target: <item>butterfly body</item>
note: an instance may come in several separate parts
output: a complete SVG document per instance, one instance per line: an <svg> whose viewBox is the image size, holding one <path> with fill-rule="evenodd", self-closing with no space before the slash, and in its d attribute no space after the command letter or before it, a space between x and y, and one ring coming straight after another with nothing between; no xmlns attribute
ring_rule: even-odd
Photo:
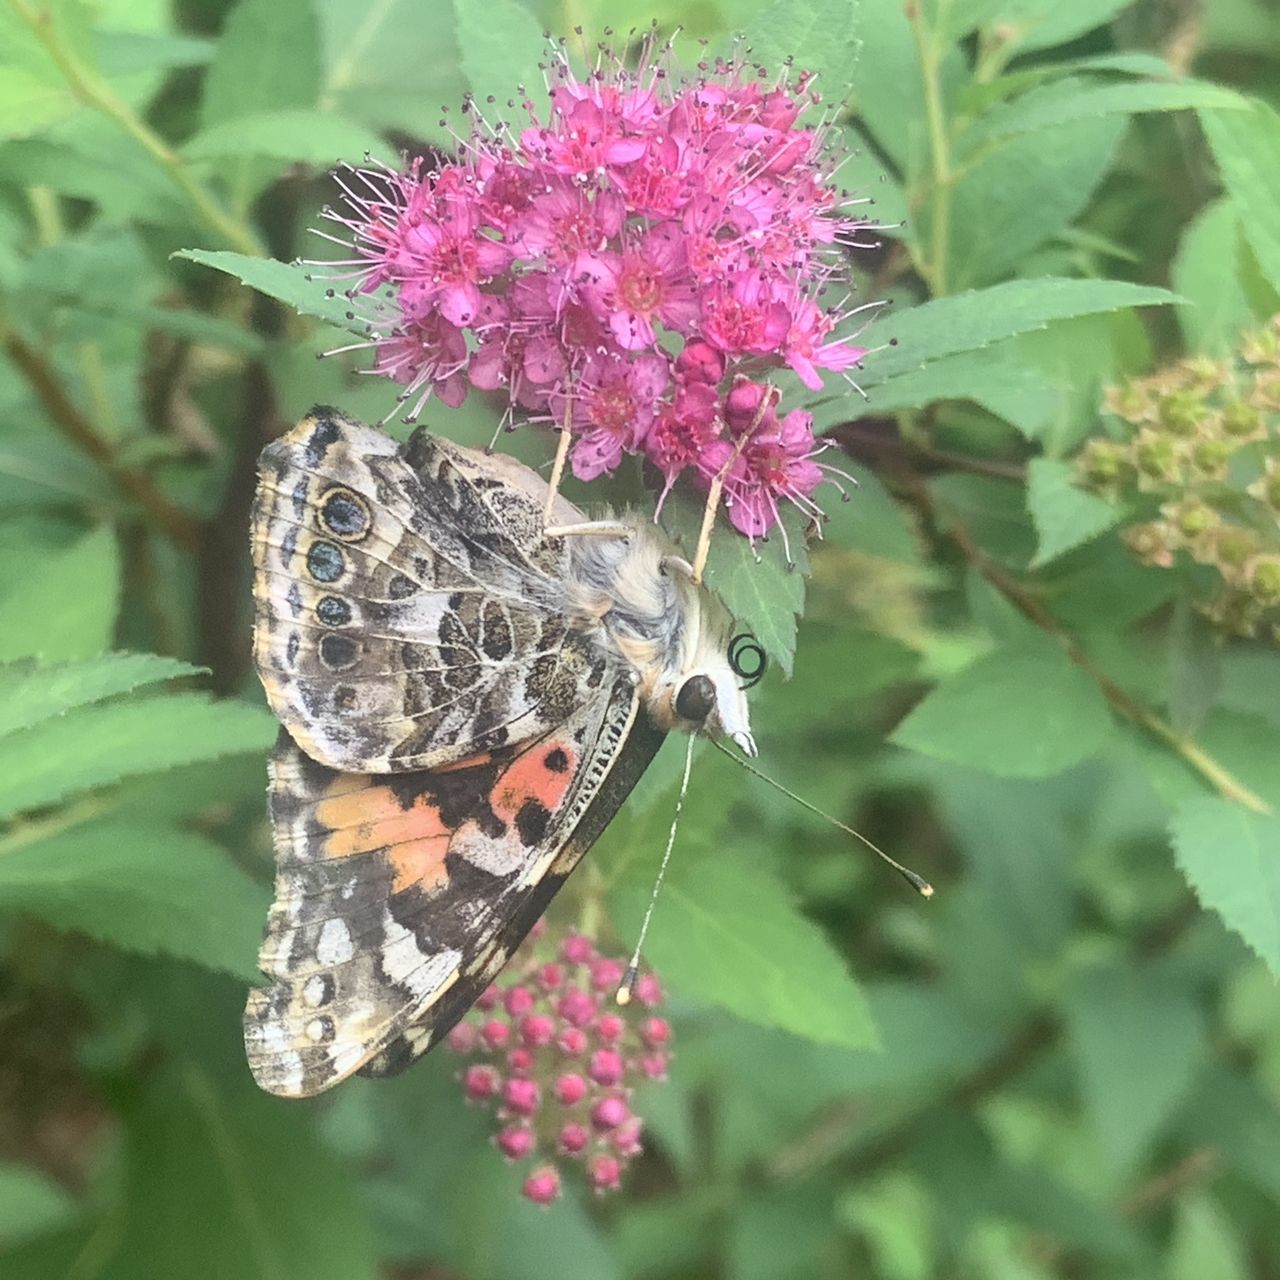
<svg viewBox="0 0 1280 1280"><path fill-rule="evenodd" d="M419 430L406 446L331 409L320 408L263 452L254 511L255 659L268 699L284 727L271 761L270 804L277 854L276 894L259 963L272 984L251 992L244 1022L250 1067L262 1088L287 1096L313 1095L353 1073L383 1074L400 1069L440 1040L487 986L619 807L671 728L728 735L753 754L745 699L728 656L732 620L714 595L695 583L660 531L639 516L595 525L562 498L552 507L555 522L589 530L575 536L548 536L544 528L547 487L537 474L512 459L466 449Z"/></svg>

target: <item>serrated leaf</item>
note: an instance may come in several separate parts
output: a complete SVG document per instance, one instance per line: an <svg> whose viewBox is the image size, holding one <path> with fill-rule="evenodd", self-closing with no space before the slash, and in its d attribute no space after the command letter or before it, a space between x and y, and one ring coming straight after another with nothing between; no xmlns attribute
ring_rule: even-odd
<svg viewBox="0 0 1280 1280"><path fill-rule="evenodd" d="M512 0L486 0L481 6L466 0L453 0L456 35L461 54L461 65L480 109L486 116L502 114L501 106L492 107L485 101L491 94L499 105L513 99L519 108L521 96L520 87L537 105L545 101L544 76L538 65L546 56L547 49L542 28L527 6Z"/></svg>
<svg viewBox="0 0 1280 1280"><path fill-rule="evenodd" d="M1190 348L1223 356L1237 344L1241 332L1255 320L1242 280L1241 227L1234 203L1229 199L1222 199L1206 207L1184 230L1172 266L1172 284L1193 305L1178 309L1178 320Z"/></svg>
<svg viewBox="0 0 1280 1280"><path fill-rule="evenodd" d="M306 1110L253 1092L246 1082L226 1086L199 1064L189 1061L148 1073L143 1090L134 1090L126 1101L123 1152L128 1207L115 1248L99 1267L102 1280L135 1280L195 1274L205 1280L373 1280L379 1271L367 1216L351 1175L318 1140Z"/></svg>
<svg viewBox="0 0 1280 1280"><path fill-rule="evenodd" d="M1247 110L1248 100L1233 90L1218 85L1192 80L1176 82L1128 82L1098 85L1069 79L1057 82L1034 95L1034 101L1019 100L996 107L976 122L965 141L972 148L1002 138L1043 130L1074 122L1111 115L1123 115L1193 109L1213 110L1228 113Z"/></svg>
<svg viewBox="0 0 1280 1280"><path fill-rule="evenodd" d="M866 356L859 383L867 390L943 356L984 348L1001 339L1047 327L1053 321L1140 306L1167 305L1181 300L1167 290L1127 282L1046 277L1032 280L1014 280L987 288L936 299L917 307L892 314L878 321L875 330L878 340L894 339L897 344Z"/></svg>
<svg viewBox="0 0 1280 1280"><path fill-rule="evenodd" d="M1076 484L1076 471L1069 463L1043 457L1030 460L1028 467L1027 507L1037 532L1037 549L1031 567L1038 567L1077 547L1113 527L1124 513L1116 506Z"/></svg>
<svg viewBox="0 0 1280 1280"><path fill-rule="evenodd" d="M794 514L787 509L782 513L783 527L771 530L767 540L757 540L755 546L730 526L721 512L712 540L705 573L706 584L717 592L741 626L755 636L787 675L793 665L797 616L803 612L808 559L803 530ZM662 524L684 556L693 558L703 513L703 504L682 494L672 493L664 506ZM788 549L793 566L788 568Z"/></svg>
<svg viewBox="0 0 1280 1280"><path fill-rule="evenodd" d="M148 654L115 653L76 663L40 667L34 660L24 660L0 667L0 736L28 727L40 721L78 707L131 691L142 686L200 673L204 670L174 659Z"/></svg>
<svg viewBox="0 0 1280 1280"><path fill-rule="evenodd" d="M21 582L0 599L0 661L34 655L50 662L95 656L110 647L119 602L120 566L114 533L106 526L91 533L67 549L31 562Z"/></svg>
<svg viewBox="0 0 1280 1280"><path fill-rule="evenodd" d="M820 929L798 911L784 885L761 867L724 857L724 849L697 849L677 848L662 890L662 910L654 914L644 954L665 982L690 997L720 1005L750 1022L777 1027L818 1042L856 1048L876 1045L875 1029L861 991ZM610 885L609 900L623 936L635 937L651 890L653 865L647 857L630 856Z"/></svg>
<svg viewBox="0 0 1280 1280"><path fill-rule="evenodd" d="M66 1191L44 1173L24 1165L6 1163L0 1165L0 1249L6 1249L21 1241L67 1225L79 1215L76 1203Z"/></svg>
<svg viewBox="0 0 1280 1280"><path fill-rule="evenodd" d="M1200 111L1200 120L1248 241L1266 278L1274 289L1280 290L1280 115L1267 103L1253 102L1250 111Z"/></svg>
<svg viewBox="0 0 1280 1280"><path fill-rule="evenodd" d="M206 695L193 693L140 699L84 708L0 739L0 817L48 805L82 790L107 785L125 777L247 751L264 751L274 740L279 726L265 710L236 701L214 701Z"/></svg>
<svg viewBox="0 0 1280 1280"><path fill-rule="evenodd" d="M1280 975L1280 816L1255 814L1226 799L1205 795L1188 797L1176 810L1169 826L1177 861L1203 907L1214 910L1265 961L1274 974Z"/></svg>
<svg viewBox="0 0 1280 1280"><path fill-rule="evenodd" d="M1193 992L1180 982L1149 969L1118 967L1080 972L1069 983L1065 1006L1072 1046L1077 1060L1084 1100L1107 1161L1115 1172L1122 1175L1137 1166L1192 1085L1205 1046L1203 1021Z"/></svg>
<svg viewBox="0 0 1280 1280"><path fill-rule="evenodd" d="M0 846L0 911L30 913L61 929L79 931L116 946L145 954L162 953L255 980L257 976L256 955L270 896L233 863L222 847L193 832L108 818L14 847Z"/></svg>
<svg viewBox="0 0 1280 1280"><path fill-rule="evenodd" d="M1105 23L1130 4L1133 0L1077 0L1065 5L1058 0L972 0L967 0L964 9L978 9L978 22L985 27L999 26L1004 40L1021 51L1046 48L1064 43ZM965 29L973 29L970 22Z"/></svg>
<svg viewBox="0 0 1280 1280"><path fill-rule="evenodd" d="M1104 696L1087 674L1069 660L1059 646L1047 639L1040 641L1027 640L995 650L939 684L899 725L891 738L896 744L942 759L1001 776L1045 778L1099 751L1111 730L1111 719Z"/></svg>
<svg viewBox="0 0 1280 1280"><path fill-rule="evenodd" d="M368 334L368 324L350 318L351 304L342 296L326 296L332 289L325 279L313 277L303 268L272 259L263 259L226 251L184 249L172 255L231 275L261 293L290 305L299 313L317 318L339 329L364 336Z"/></svg>
<svg viewBox="0 0 1280 1280"><path fill-rule="evenodd" d="M183 148L185 156L194 160L240 155L260 156L283 161L308 163L322 168L343 160L357 164L366 153L388 161L394 160L394 153L373 131L337 116L312 109L294 108L276 110L240 116L209 127L196 134Z"/></svg>
<svg viewBox="0 0 1280 1280"><path fill-rule="evenodd" d="M752 60L766 69L771 78L777 77L788 65L817 73L813 86L828 104L842 101L849 92L858 58L861 17L860 6L848 4L846 0L775 0L774 4L753 18L744 32L745 44L750 50Z"/></svg>

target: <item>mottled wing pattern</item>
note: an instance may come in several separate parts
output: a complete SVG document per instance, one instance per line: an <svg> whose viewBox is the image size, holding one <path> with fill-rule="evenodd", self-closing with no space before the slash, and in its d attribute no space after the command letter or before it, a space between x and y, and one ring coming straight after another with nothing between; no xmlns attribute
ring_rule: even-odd
<svg viewBox="0 0 1280 1280"><path fill-rule="evenodd" d="M568 626L564 592L565 550L561 540L543 539L537 475L511 460L498 463L420 431L403 449L386 435L329 409L318 408L296 428L264 450L254 512L255 658L271 707L306 754L333 768L365 774L434 768L540 735L604 692L613 674L608 660L584 631Z"/></svg>
<svg viewBox="0 0 1280 1280"><path fill-rule="evenodd" d="M283 733L272 761L271 809L276 832L277 882L260 963L273 985L251 992L244 1020L250 1068L263 1089L286 1096L311 1096L364 1067L377 1074L396 1070L430 1047L458 1020L509 956L617 808L662 739L641 713L632 681L623 676L600 698L571 714L561 726L520 747L501 746L484 758L435 771L370 776L345 773L316 764Z"/></svg>

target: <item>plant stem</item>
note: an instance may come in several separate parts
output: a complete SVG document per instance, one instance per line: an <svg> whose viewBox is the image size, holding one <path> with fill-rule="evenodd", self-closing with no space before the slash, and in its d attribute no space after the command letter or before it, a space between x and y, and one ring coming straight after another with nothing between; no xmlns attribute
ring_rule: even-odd
<svg viewBox="0 0 1280 1280"><path fill-rule="evenodd" d="M10 330L0 338L0 345L36 395L52 423L68 439L103 468L120 490L131 499L182 549L192 551L198 546L200 534L199 524L169 499L146 473L120 464L110 444L70 398L45 357Z"/></svg>
<svg viewBox="0 0 1280 1280"><path fill-rule="evenodd" d="M157 162L189 204L201 222L237 251L254 256L264 256L265 250L251 227L225 210L203 184L193 177L183 157L171 147L118 96L107 80L81 60L61 37L50 11L36 8L27 0L8 0L9 5L45 48L77 99L113 121Z"/></svg>
<svg viewBox="0 0 1280 1280"><path fill-rule="evenodd" d="M1061 642L1069 658L1090 676L1115 710L1166 745L1224 797L1258 814L1269 815L1274 811L1269 804L1195 743L1182 735L1163 719L1137 701L1094 664L1080 645L1039 600L981 548L962 525L953 525L945 531L966 560L1028 619Z"/></svg>
<svg viewBox="0 0 1280 1280"><path fill-rule="evenodd" d="M909 0L906 10L913 35L920 67L927 119L932 173L932 195L930 284L935 297L947 293L951 200L953 177L951 170L950 143L942 96L940 43L936 33L927 28L918 0ZM940 20L949 7L947 0L939 0L938 11Z"/></svg>

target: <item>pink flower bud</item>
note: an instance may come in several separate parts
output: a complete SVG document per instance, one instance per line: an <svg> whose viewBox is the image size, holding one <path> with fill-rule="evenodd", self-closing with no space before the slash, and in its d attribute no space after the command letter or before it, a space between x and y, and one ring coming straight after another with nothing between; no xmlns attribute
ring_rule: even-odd
<svg viewBox="0 0 1280 1280"><path fill-rule="evenodd" d="M725 368L724 356L704 341L696 340L686 344L676 362L677 375L687 381L700 381L713 385L718 384L723 377Z"/></svg>
<svg viewBox="0 0 1280 1280"><path fill-rule="evenodd" d="M576 1057L582 1055L586 1050L588 1044L587 1035L581 1028L574 1026L569 1026L562 1029L557 1037L556 1043L561 1052L569 1056Z"/></svg>
<svg viewBox="0 0 1280 1280"><path fill-rule="evenodd" d="M651 973L647 973L640 976L635 986L634 993L637 999L647 1007L654 1007L662 1003L664 999L664 994L657 978Z"/></svg>
<svg viewBox="0 0 1280 1280"><path fill-rule="evenodd" d="M620 960L605 958L599 958L591 964L591 986L598 991L616 991L621 982L625 972L625 965Z"/></svg>
<svg viewBox="0 0 1280 1280"><path fill-rule="evenodd" d="M566 964L573 965L582 965L589 964L595 955L595 949L590 939L580 934L571 934L566 936L561 945L560 951L561 957Z"/></svg>
<svg viewBox="0 0 1280 1280"><path fill-rule="evenodd" d="M557 1077L553 1087L553 1092L558 1102L565 1106L572 1106L582 1101L587 1092L588 1086L586 1080L580 1075L576 1073L564 1073Z"/></svg>
<svg viewBox="0 0 1280 1280"><path fill-rule="evenodd" d="M535 1081L525 1078L513 1078L507 1080L502 1091L503 1103L513 1114L524 1116L530 1116L536 1112L540 1099L540 1089Z"/></svg>
<svg viewBox="0 0 1280 1280"><path fill-rule="evenodd" d="M483 1012L488 1012L494 1009L498 1004L500 993L496 985L492 984L476 999L475 1008Z"/></svg>
<svg viewBox="0 0 1280 1280"><path fill-rule="evenodd" d="M530 929L528 936L531 940L536 941L541 938L545 934L547 927L546 922L544 918L539 918Z"/></svg>
<svg viewBox="0 0 1280 1280"><path fill-rule="evenodd" d="M465 1095L469 1101L483 1101L495 1096L501 1085L501 1077L495 1068L487 1064L476 1064L466 1069L463 1078Z"/></svg>
<svg viewBox="0 0 1280 1280"><path fill-rule="evenodd" d="M499 1049L506 1045L510 1039L511 1029L508 1023L495 1019L490 1019L483 1024L479 1036L490 1049Z"/></svg>
<svg viewBox="0 0 1280 1280"><path fill-rule="evenodd" d="M583 1125L578 1123L568 1123L562 1127L558 1140L559 1149L566 1154L575 1155L581 1152L586 1146L590 1138L589 1130Z"/></svg>
<svg viewBox="0 0 1280 1280"><path fill-rule="evenodd" d="M625 1158L631 1158L639 1154L642 1149L640 1140L643 1129L643 1122L637 1117L632 1116L617 1127L609 1136L609 1143L619 1155Z"/></svg>
<svg viewBox="0 0 1280 1280"><path fill-rule="evenodd" d="M590 1184L596 1191L601 1192L617 1189L620 1182L621 1166L617 1157L601 1153L591 1157L587 1166L587 1177Z"/></svg>
<svg viewBox="0 0 1280 1280"><path fill-rule="evenodd" d="M498 1147L507 1158L513 1161L523 1159L531 1153L535 1145L535 1136L532 1130L525 1126L510 1126L500 1131L496 1139Z"/></svg>
<svg viewBox="0 0 1280 1280"><path fill-rule="evenodd" d="M563 993L556 1005L556 1010L560 1017L575 1027L586 1027L596 1015L598 1006L596 999L579 988L571 987Z"/></svg>
<svg viewBox="0 0 1280 1280"><path fill-rule="evenodd" d="M459 1022L448 1033L447 1042L451 1050L462 1055L469 1054L476 1049L479 1036L478 1028L474 1024L467 1022Z"/></svg>
<svg viewBox="0 0 1280 1280"><path fill-rule="evenodd" d="M549 1205L559 1197L561 1187L559 1174L555 1168L550 1166L543 1166L531 1173L524 1181L522 1191L526 1198L539 1205Z"/></svg>
<svg viewBox="0 0 1280 1280"><path fill-rule="evenodd" d="M564 980L564 971L561 965L554 962L548 962L540 967L537 973L537 983L544 991L549 992L558 988Z"/></svg>
<svg viewBox="0 0 1280 1280"><path fill-rule="evenodd" d="M527 1074L532 1070L534 1062L534 1055L528 1047L518 1046L510 1051L507 1056L507 1064L510 1071L514 1074Z"/></svg>
<svg viewBox="0 0 1280 1280"><path fill-rule="evenodd" d="M603 1014L597 1021L595 1025L596 1034L600 1040L611 1043L619 1041L625 1033L626 1025L623 1018L615 1014Z"/></svg>
<svg viewBox="0 0 1280 1280"><path fill-rule="evenodd" d="M507 990L503 997L503 1006L508 1015L513 1018L519 1018L531 1011L535 1003L535 996L525 986L514 986Z"/></svg>
<svg viewBox="0 0 1280 1280"><path fill-rule="evenodd" d="M625 1076L625 1064L623 1058L615 1049L602 1049L595 1052L590 1059L589 1075L596 1083L607 1087L618 1085Z"/></svg>
<svg viewBox="0 0 1280 1280"><path fill-rule="evenodd" d="M656 1048L666 1044L670 1039L671 1031L669 1023L665 1019L658 1017L652 1017L647 1019L641 1024L640 1033L645 1044L651 1048Z"/></svg>
<svg viewBox="0 0 1280 1280"><path fill-rule="evenodd" d="M598 1100L591 1109L590 1115L593 1126L599 1131L605 1132L616 1128L630 1118L631 1114L624 1099L614 1094Z"/></svg>
<svg viewBox="0 0 1280 1280"><path fill-rule="evenodd" d="M666 1080L669 1057L664 1051L656 1051L641 1057L639 1065L642 1072L649 1080Z"/></svg>
<svg viewBox="0 0 1280 1280"><path fill-rule="evenodd" d="M556 1027L552 1018L543 1014L528 1014L520 1021L520 1036L525 1045L532 1047L538 1047L550 1044L554 1040Z"/></svg>
<svg viewBox="0 0 1280 1280"><path fill-rule="evenodd" d="M734 431L745 431L754 421L766 392L765 386L744 377L738 377L725 400L725 419Z"/></svg>

